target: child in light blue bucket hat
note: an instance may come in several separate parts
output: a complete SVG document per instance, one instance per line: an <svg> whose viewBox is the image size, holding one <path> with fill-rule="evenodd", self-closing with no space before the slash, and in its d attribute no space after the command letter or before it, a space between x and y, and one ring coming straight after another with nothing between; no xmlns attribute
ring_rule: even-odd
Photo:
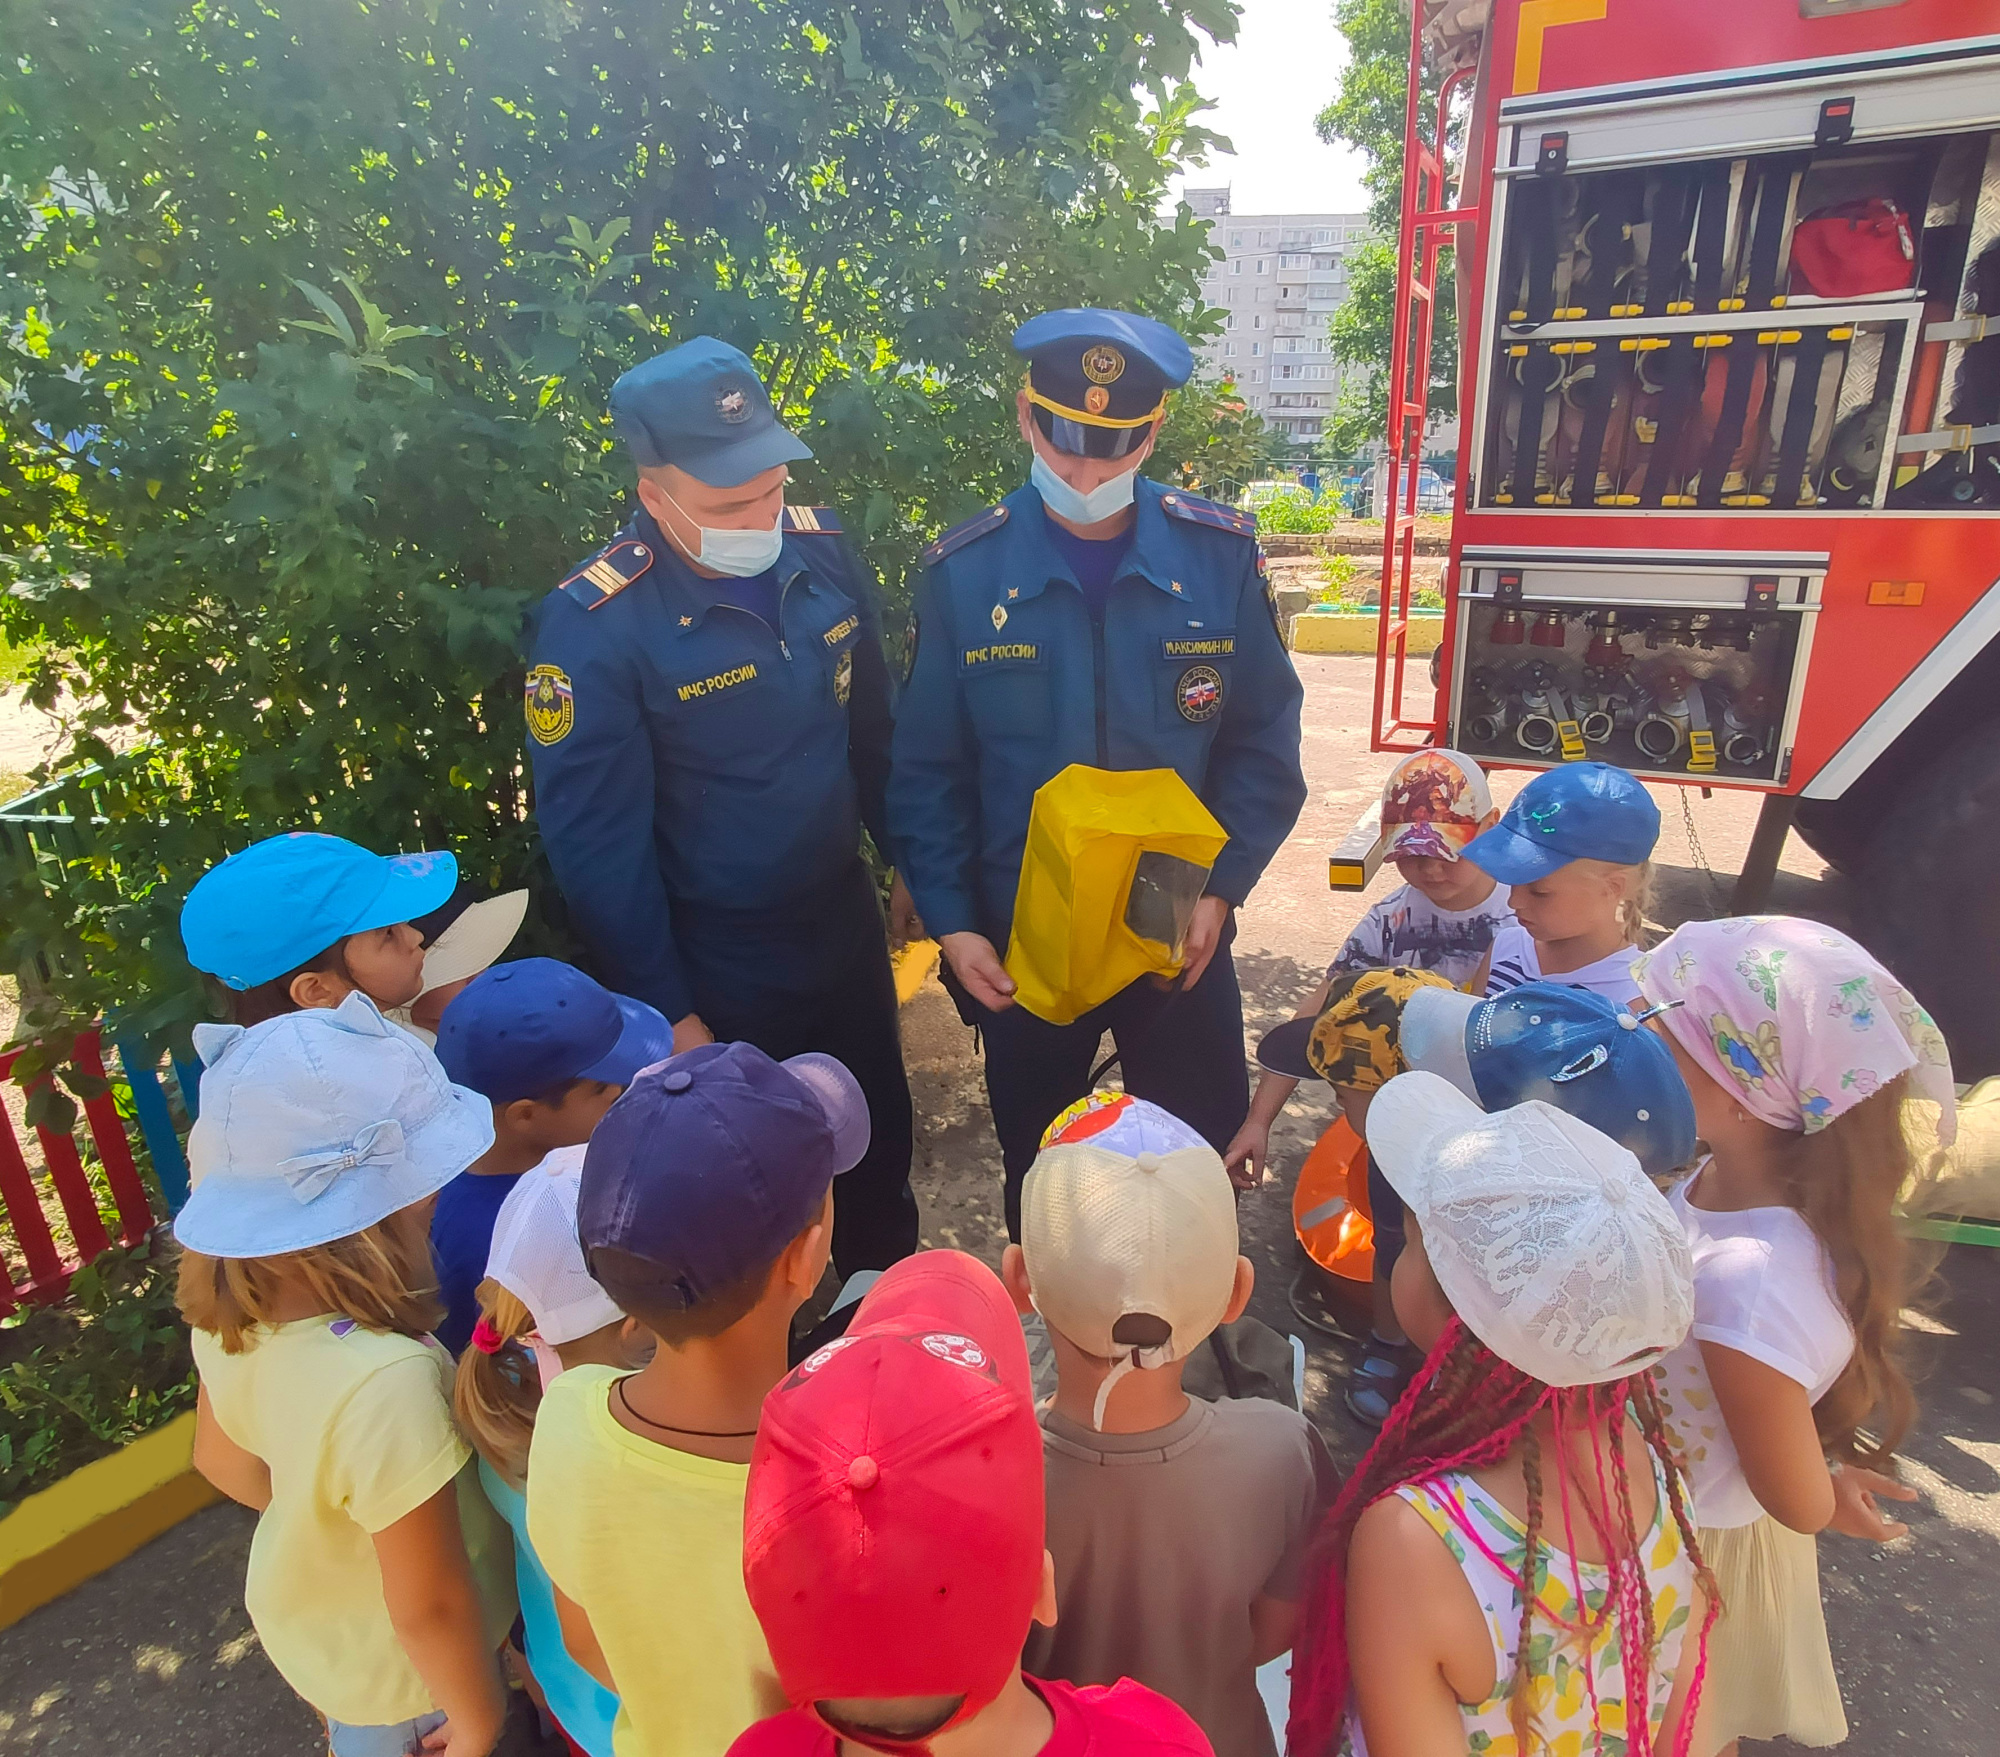
<svg viewBox="0 0 2000 1757"><path fill-rule="evenodd" d="M202 1110L188 1147L195 1189L173 1226L183 1250L178 1292L201 1381L193 1462L218 1489L259 1512L244 1594L261 1643L285 1679L326 1719L331 1757L404 1757L422 1747L475 1756L491 1749L506 1716L498 1653L516 1614L506 1533L479 1488L470 1452L452 1424L450 1356L429 1334L439 1315L427 1235L434 1194L492 1143L491 1103L449 1081L436 1058L357 991L333 1007L292 1012L252 1027L198 1025Z"/></svg>

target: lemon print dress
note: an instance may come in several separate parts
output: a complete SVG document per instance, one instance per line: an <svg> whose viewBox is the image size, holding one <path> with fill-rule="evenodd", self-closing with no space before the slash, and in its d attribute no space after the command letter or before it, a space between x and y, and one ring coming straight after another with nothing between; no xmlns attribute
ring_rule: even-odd
<svg viewBox="0 0 2000 1757"><path fill-rule="evenodd" d="M1623 1757L1628 1748L1622 1644L1616 1621L1603 1615L1611 1579L1605 1567L1575 1561L1545 1541L1538 1544L1535 1585L1539 1601L1529 1635L1532 1743L1525 1753L1516 1738L1507 1707L1521 1621L1526 1528L1468 1475L1454 1472L1428 1484L1403 1486L1395 1492L1435 1530L1463 1571L1485 1618L1495 1651L1497 1691L1488 1701L1460 1707L1471 1757ZM1653 1608L1655 1652L1648 1694L1650 1731L1658 1736L1688 1631L1694 1587L1693 1569L1668 1503L1663 1474L1655 1463L1656 1511L1641 1540ZM1561 1516L1552 1502L1547 1517ZM1357 1732L1352 1748L1364 1750Z"/></svg>

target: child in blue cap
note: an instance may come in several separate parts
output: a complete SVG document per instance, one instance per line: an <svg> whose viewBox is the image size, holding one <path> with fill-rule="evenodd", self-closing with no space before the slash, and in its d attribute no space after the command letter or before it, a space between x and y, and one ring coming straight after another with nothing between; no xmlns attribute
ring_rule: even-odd
<svg viewBox="0 0 2000 1757"><path fill-rule="evenodd" d="M1609 764L1577 763L1546 771L1523 788L1495 826L1469 843L1462 857L1508 886L1515 920L1496 931L1491 952L1471 988L1490 997L1529 982L1545 980L1590 990L1622 1005L1639 997L1630 969L1643 940L1651 855L1661 827L1658 808L1633 775Z"/></svg>
<svg viewBox="0 0 2000 1757"><path fill-rule="evenodd" d="M384 1010L407 1006L423 992L423 937L413 923L450 900L458 879L455 857L443 851L383 857L337 836L301 831L267 838L211 867L193 886L180 915L181 932L189 962L233 991L233 1020L244 1027L302 1009L336 1007L353 992L362 992Z"/></svg>
<svg viewBox="0 0 2000 1757"><path fill-rule="evenodd" d="M484 1095L492 1105L494 1137L491 1147L439 1193L431 1240L447 1314L436 1335L456 1355L472 1338L496 1217L521 1177L559 1152L580 1153L596 1126L640 1069L672 1054L672 1027L656 1009L610 991L573 966L539 956L491 967L474 979L447 1007L440 1021L436 1052L452 1082Z"/></svg>
<svg viewBox="0 0 2000 1757"><path fill-rule="evenodd" d="M785 1376L792 1320L829 1263L833 1181L863 1158L871 1135L867 1105L853 1076L832 1057L810 1052L778 1063L747 1043L705 1044L642 1072L590 1139L579 1188L575 1231L589 1275L658 1342L648 1365L628 1375L611 1366L578 1365L550 1383L536 1417L528 1473L528 1531L556 1590L558 1615L568 1653L620 1696L614 1748L623 1754L720 1753L751 1723L787 1707L744 1585L743 1546L748 1463L765 1395ZM800 1365L808 1375L843 1345L835 1342Z"/></svg>

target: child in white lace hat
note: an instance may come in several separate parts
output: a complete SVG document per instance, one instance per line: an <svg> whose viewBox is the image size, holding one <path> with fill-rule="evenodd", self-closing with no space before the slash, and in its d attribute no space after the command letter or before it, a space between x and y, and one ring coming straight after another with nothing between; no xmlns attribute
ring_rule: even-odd
<svg viewBox="0 0 2000 1757"><path fill-rule="evenodd" d="M572 1744L592 1757L612 1757L618 1697L572 1660L563 1642L552 1582L532 1547L527 1528L525 1484L535 1419L546 1386L567 1368L588 1364L635 1368L648 1357L650 1340L588 1273L577 1232L577 1206L586 1145L556 1149L517 1182L497 1212L485 1278L477 1288L479 1316L458 1365L454 1401L460 1425L480 1455L480 1477L489 1499L512 1528L527 1664L548 1715Z"/></svg>
<svg viewBox="0 0 2000 1757"><path fill-rule="evenodd" d="M1300 1757L1329 1757L1351 1731L1354 1749L1600 1750L1614 1733L1631 1757L1690 1751L1714 1603L1649 1370L1687 1333L1693 1311L1690 1260L1680 1224L1630 1152L1575 1118L1536 1100L1490 1115L1440 1076L1412 1071L1381 1087L1366 1118L1370 1151L1407 1206L1409 1235L1392 1284L1399 1317L1428 1357L1316 1537L1293 1679L1290 1749Z"/></svg>
<svg viewBox="0 0 2000 1757"><path fill-rule="evenodd" d="M332 1008L291 1012L252 1027L197 1026L194 1040L204 1062L200 1119L189 1144L194 1191L174 1224L183 1250L178 1292L201 1381L193 1462L220 1490L259 1512L244 1597L262 1645L287 1682L327 1719L331 1757L400 1757L421 1747L451 1757L484 1757L500 1734L506 1706L496 1657L515 1614L504 1531L483 1496L450 1413L451 1359L428 1333L439 1315L427 1238L432 1197L492 1142L491 1104L448 1081L436 1058L357 991Z"/></svg>

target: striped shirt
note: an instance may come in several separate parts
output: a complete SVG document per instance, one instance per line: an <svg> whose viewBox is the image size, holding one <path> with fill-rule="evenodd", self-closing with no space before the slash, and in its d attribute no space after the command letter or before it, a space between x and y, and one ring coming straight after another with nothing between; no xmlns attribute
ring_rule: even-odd
<svg viewBox="0 0 2000 1757"><path fill-rule="evenodd" d="M1632 964L1641 953L1637 947L1622 947L1612 954L1575 969L1550 975L1542 972L1537 945L1518 921L1509 921L1495 931L1485 995L1490 998L1530 982L1548 981L1593 991L1615 1002L1628 1005L1640 999L1640 991L1632 975Z"/></svg>

